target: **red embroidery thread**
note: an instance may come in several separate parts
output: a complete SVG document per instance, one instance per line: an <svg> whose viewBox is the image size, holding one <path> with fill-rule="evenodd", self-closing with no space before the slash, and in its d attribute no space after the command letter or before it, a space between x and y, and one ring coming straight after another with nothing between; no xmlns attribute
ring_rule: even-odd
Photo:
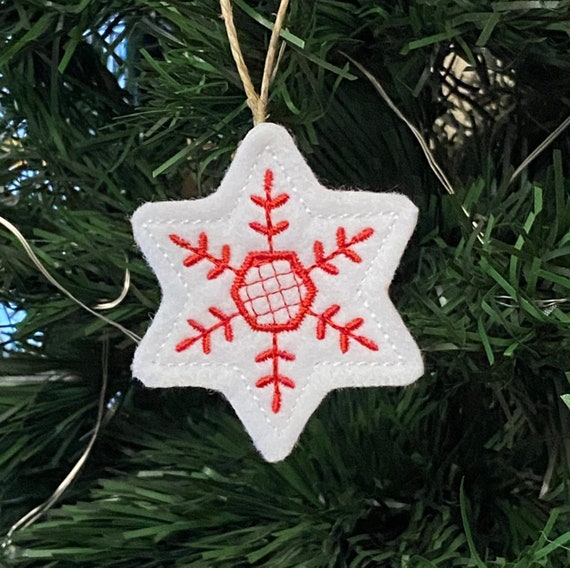
<svg viewBox="0 0 570 568"><path fill-rule="evenodd" d="M314 244L313 249L315 257L315 264L307 269L309 272L316 268L319 268L332 275L337 275L340 271L336 266L330 263L330 261L342 254L354 263L361 263L363 258L350 248L354 245L367 240L374 234L374 229L369 227L364 229L347 242L346 239L346 230L342 227L338 227L336 234L336 238L337 248L330 254L325 257L324 250L324 246L322 242L317 240Z"/></svg>
<svg viewBox="0 0 570 568"><path fill-rule="evenodd" d="M298 329L309 309L317 292L316 287L294 252L288 251L252 252L248 254L243 264L238 271L231 289L231 294L241 314L253 330L272 332L291 331Z"/></svg>
<svg viewBox="0 0 570 568"><path fill-rule="evenodd" d="M273 198L271 194L273 189L274 175L272 169L266 169L264 176L264 189L265 197L254 195L249 197L255 205L264 209L266 225L263 225L255 221L249 223L249 226L255 231L266 236L268 241L269 251L273 252L273 237L289 228L289 221L281 221L274 225L272 218L272 211L277 208L282 206L289 200L290 196L284 193L280 194Z"/></svg>
<svg viewBox="0 0 570 568"><path fill-rule="evenodd" d="M279 372L279 360L291 361L295 360L295 355L286 351L280 350L278 346L278 334L273 332L273 339L272 348L262 352L256 356L255 361L259 363L270 360L272 363L272 374L261 377L256 383L256 387L263 388L269 385L273 385L272 410L275 413L279 412L282 402L281 385L294 390L295 384L293 380Z"/></svg>
<svg viewBox="0 0 570 568"><path fill-rule="evenodd" d="M349 349L349 340L352 339L369 349L375 351L379 349L378 345L372 340L364 336L354 334L353 331L360 328L364 323L364 319L360 317L355 318L343 325L338 324L332 319L341 309L337 303L328 308L321 314L311 312L317 319L316 338L322 341L325 337L327 325L339 332L339 339L341 352L346 353Z"/></svg>
<svg viewBox="0 0 570 568"><path fill-rule="evenodd" d="M169 235L170 240L179 247L189 250L193 253L184 259L183 264L186 268L192 266L203 260L207 260L214 264L214 268L209 271L207 275L207 279L215 279L227 269L234 270L229 264L231 251L230 246L226 244L222 246L221 254L221 258L217 258L208 253L208 236L203 232L199 235L197 247L193 246L190 242L175 234Z"/></svg>
<svg viewBox="0 0 570 568"><path fill-rule="evenodd" d="M211 353L211 334L219 328L224 328L224 336L227 342L232 342L234 337L230 321L240 313L235 313L230 315L226 315L220 310L214 307L210 307L209 312L220 321L208 328L193 319L188 319L187 323L200 333L198 335L185 339L176 345L175 349L178 353L185 350L199 340L202 340L202 349L205 354Z"/></svg>
<svg viewBox="0 0 570 568"><path fill-rule="evenodd" d="M229 291L238 311L229 315L215 307L210 307L209 312L218 321L209 327L205 326L193 319L187 319L188 324L198 333L179 342L175 347L176 352L182 352L200 341L204 354L211 354L212 333L222 328L226 342L232 342L234 337L232 320L240 315L253 331L272 333L272 346L255 357L255 363L271 362L271 373L260 377L255 384L257 388L273 387L271 410L277 414L282 406L282 386L293 390L296 386L294 380L280 372L280 362L292 362L297 358L294 354L279 348L279 333L298 330L307 314L316 318L316 338L321 341L325 338L327 327L339 332L339 346L342 354L348 351L352 341L374 352L380 348L372 339L355 333L364 323L364 318L357 317L342 325L333 319L340 310L340 305L334 304L320 314L313 311L311 307L319 291L310 275L311 271L318 268L333 276L339 274L339 269L332 261L342 255L354 263L362 263L362 258L352 247L373 237L374 229L367 227L348 240L344 226L336 229L336 249L327 255L323 243L318 240L314 242L313 249L315 263L306 269L295 252L290 250L275 250L274 238L288 229L290 224L288 220L274 221L273 211L283 206L290 200L289 194L283 193L273 196L274 172L266 168L263 180L264 195L250 195L251 203L264 210L265 224L253 220L248 224L252 230L266 238L267 250L249 252L238 269L230 265L231 250L229 245L223 244L219 258L209 252L208 237L205 232L199 233L197 246L175 233L168 236L175 245L192 252L182 262L186 268L205 260L214 265L207 275L208 280L216 279L228 269L236 274Z"/></svg>

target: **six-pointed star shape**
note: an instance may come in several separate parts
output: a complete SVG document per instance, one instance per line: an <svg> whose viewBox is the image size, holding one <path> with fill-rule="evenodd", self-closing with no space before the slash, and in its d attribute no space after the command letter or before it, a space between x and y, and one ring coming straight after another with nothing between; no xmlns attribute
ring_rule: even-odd
<svg viewBox="0 0 570 568"><path fill-rule="evenodd" d="M330 390L347 387L400 386L414 382L424 371L419 350L389 298L387 289L417 219L417 209L404 195L353 191L332 191L320 185L285 129L267 122L252 129L241 144L217 192L201 200L145 204L136 211L132 221L135 238L158 277L163 293L162 304L135 354L132 373L148 387L201 387L220 391L227 397L262 455L270 462L287 457L312 413Z"/></svg>

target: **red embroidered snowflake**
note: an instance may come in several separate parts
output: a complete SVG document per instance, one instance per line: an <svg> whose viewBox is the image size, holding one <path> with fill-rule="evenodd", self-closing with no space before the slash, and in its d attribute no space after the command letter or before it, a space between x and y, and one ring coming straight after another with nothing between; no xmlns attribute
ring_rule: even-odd
<svg viewBox="0 0 570 568"><path fill-rule="evenodd" d="M229 270L235 275L229 292L237 310L228 314L215 306L208 309L216 323L205 325L193 319L186 320L194 332L175 345L176 352L186 351L199 343L204 354L210 354L213 348L212 338L216 332L230 343L234 340L233 319L241 317L253 331L267 333L270 337L267 348L256 355L255 362L268 368L254 384L259 389L270 387L273 391L271 409L278 414L282 405L282 388L295 389L295 379L286 375L286 363L296 360L295 354L281 348L279 342L281 333L296 332L307 317L315 318L315 339L324 340L328 330L338 333L340 352L346 353L354 341L372 352L380 349L374 340L357 332L365 322L361 316L341 324L337 318L342 306L333 303L320 314L312 309L319 290L312 277L313 272L319 270L333 277L340 273L335 261L341 255L357 265L363 261L355 248L374 234L374 228L365 227L350 237L342 226L336 229L336 248L328 253L320 239L313 242L313 264L305 267L295 251L278 249L277 242L280 234L291 229L288 220L274 221L273 211L286 205L291 195L284 192L274 194L274 175L272 169L265 169L263 195L254 194L249 197L263 215L262 220L253 220L248 224L251 230L265 237L268 248L249 252L239 267L231 265L231 248L229 244L223 244L219 255L212 254L207 233L202 232L194 244L178 234L169 234L172 244L191 252L182 262L185 267L190 268L203 261L213 265L207 274L207 280L214 280Z"/></svg>
<svg viewBox="0 0 570 568"><path fill-rule="evenodd" d="M275 462L287 457L313 412L330 390L355 387L402 386L411 383L423 374L422 355L389 297L388 287L416 222L418 210L406 197L393 193L327 190L315 177L287 131L279 125L263 122L249 131L236 151L235 156L217 191L201 200L144 203L132 216L134 238L156 274L163 292L161 303L135 353L132 366L134 376L149 388L198 387L216 390L227 398L265 460Z"/></svg>

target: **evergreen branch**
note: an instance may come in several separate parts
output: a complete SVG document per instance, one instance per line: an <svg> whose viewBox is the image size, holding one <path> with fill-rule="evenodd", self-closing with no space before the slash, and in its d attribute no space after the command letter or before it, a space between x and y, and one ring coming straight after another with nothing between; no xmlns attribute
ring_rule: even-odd
<svg viewBox="0 0 570 568"><path fill-rule="evenodd" d="M130 378L131 353L122 340L112 340L110 387L125 392L123 405L109 423L64 506L53 509L47 519L16 535L5 560L26 568L54 565L111 568L130 566L345 566L397 568L406 562L443 568L477 564L477 554L489 566L567 566L570 541L567 484L569 473L563 441L568 438L568 412L559 396L566 392L570 327L568 276L569 212L566 117L569 86L568 3L522 2L432 2L388 3L323 1L291 3L290 24L280 35L287 42L271 87L270 114L290 130L317 173L331 185L396 189L410 194L422 211L417 241L411 243L392 289L395 303L422 348L430 372L423 381L407 389L346 389L332 394L311 419L293 455L283 464L268 466L254 453L250 441L220 398L200 389L143 389ZM2 46L0 105L3 215L21 229L50 271L65 272L65 286L90 306L116 294L125 270L124 251L134 247L128 219L142 201L201 197L217 187L236 147L251 124L216 2L117 2L4 2L0 11ZM24 319L4 333L18 344L18 351L4 351L0 373L18 377L0 381L0 515L4 530L52 492L67 471L91 426L99 369L100 328L42 282L14 241L3 237L0 246L1 303L21 308ZM378 96L337 57L340 49L367 65L374 60L392 101L428 139L428 147L444 168L458 199L442 198L413 136ZM142 331L161 300L154 276L139 256L128 254L133 283L124 302L110 314L128 328ZM238 33L254 77L260 77L275 3L235 0ZM553 151L542 152L510 186L511 173L529 163L547 132L560 133ZM38 383L37 369L73 369L73 379ZM475 104L467 106L444 85L450 75ZM460 207L484 221L481 244ZM109 72L104 61L124 61ZM325 323L324 333L339 333Z"/></svg>

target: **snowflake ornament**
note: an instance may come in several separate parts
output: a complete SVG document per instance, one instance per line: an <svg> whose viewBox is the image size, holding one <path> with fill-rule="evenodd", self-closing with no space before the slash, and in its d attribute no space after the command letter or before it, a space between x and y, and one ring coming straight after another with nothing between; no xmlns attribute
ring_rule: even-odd
<svg viewBox="0 0 570 568"><path fill-rule="evenodd" d="M136 211L132 220L135 238L159 278L164 297L157 313L135 354L132 373L148 387L201 387L220 391L227 397L265 460L280 461L289 454L311 414L330 390L347 387L408 385L423 374L423 365L419 350L388 296L388 287L417 219L417 209L404 195L353 191L332 191L321 186L284 128L265 122L252 129L241 144L217 192L201 200L145 204Z"/></svg>

